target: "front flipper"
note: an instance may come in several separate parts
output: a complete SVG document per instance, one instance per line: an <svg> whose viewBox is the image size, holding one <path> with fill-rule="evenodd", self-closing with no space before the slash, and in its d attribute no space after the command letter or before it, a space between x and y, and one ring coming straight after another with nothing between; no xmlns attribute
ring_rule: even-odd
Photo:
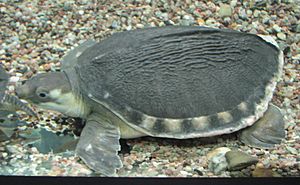
<svg viewBox="0 0 300 185"><path fill-rule="evenodd" d="M260 119L250 127L243 130L240 135L240 140L244 143L250 146L260 148L273 148L276 144L280 144L283 138L284 139L285 138L285 134L283 116L279 108L274 105L270 104L268 109L262 118Z"/></svg>
<svg viewBox="0 0 300 185"><path fill-rule="evenodd" d="M116 170L122 167L122 163L119 156L118 157L118 152L121 148L119 142L120 136L120 132L118 127L110 123L109 121L99 117L89 118L80 136L80 139L78 143L75 151L78 156L84 161L86 165L97 172L99 172L107 176L116 176Z"/></svg>

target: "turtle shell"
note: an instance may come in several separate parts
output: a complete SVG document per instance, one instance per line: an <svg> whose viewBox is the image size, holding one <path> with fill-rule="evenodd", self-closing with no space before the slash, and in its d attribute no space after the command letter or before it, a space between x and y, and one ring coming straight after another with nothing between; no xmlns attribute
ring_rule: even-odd
<svg viewBox="0 0 300 185"><path fill-rule="evenodd" d="M252 124L263 115L270 100L282 67L282 56L277 47L258 36L231 30L223 30L204 27L177 27L171 26L160 28L150 28L117 33L85 50L78 58L78 62L74 66L72 74L66 74L76 76L76 83L81 93L93 101L101 104L111 111L133 128L153 136L176 138L204 137L233 132Z"/></svg>

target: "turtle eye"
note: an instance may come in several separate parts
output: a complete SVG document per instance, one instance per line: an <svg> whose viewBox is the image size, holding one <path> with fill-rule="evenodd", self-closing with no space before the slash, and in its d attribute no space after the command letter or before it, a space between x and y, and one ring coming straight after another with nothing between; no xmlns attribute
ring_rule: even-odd
<svg viewBox="0 0 300 185"><path fill-rule="evenodd" d="M38 95L39 97L43 98L47 97L47 93L45 92L39 92Z"/></svg>
<svg viewBox="0 0 300 185"><path fill-rule="evenodd" d="M44 98L48 97L48 91L44 88L38 88L36 91L37 96L40 98Z"/></svg>

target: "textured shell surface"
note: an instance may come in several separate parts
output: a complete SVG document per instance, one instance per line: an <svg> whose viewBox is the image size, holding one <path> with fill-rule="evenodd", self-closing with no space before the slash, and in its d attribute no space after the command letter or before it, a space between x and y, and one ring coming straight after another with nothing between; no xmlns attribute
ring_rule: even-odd
<svg viewBox="0 0 300 185"><path fill-rule="evenodd" d="M266 110L282 68L282 53L277 47L258 36L231 30L224 30L202 27L172 27L150 28L117 33L85 50L78 58L78 62L74 66L72 75L76 75L76 80L81 93L94 101L103 105L130 126L149 135L162 137L181 138L203 137L233 132L253 124Z"/></svg>

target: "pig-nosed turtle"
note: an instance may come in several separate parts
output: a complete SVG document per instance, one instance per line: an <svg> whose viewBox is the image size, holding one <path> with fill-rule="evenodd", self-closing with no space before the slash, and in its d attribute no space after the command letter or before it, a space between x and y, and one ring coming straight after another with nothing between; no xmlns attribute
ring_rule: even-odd
<svg viewBox="0 0 300 185"><path fill-rule="evenodd" d="M88 40L69 53L62 61L62 71L40 74L30 79L16 90L18 95L43 108L58 111L66 115L85 118L86 122L75 151L80 158L91 168L105 175L111 176L123 165L117 153L120 149L119 138L133 138L148 135L148 136L183 139L212 136L231 133L252 125L263 116L273 95L274 89L283 69L283 55L276 43L271 37L263 37L231 30L224 30L202 27L193 27L171 26L160 28L150 28L117 33L99 43ZM282 123L276 124L272 121L266 121L242 138L251 145L261 147L268 147L280 142L284 135L284 130Z"/></svg>

